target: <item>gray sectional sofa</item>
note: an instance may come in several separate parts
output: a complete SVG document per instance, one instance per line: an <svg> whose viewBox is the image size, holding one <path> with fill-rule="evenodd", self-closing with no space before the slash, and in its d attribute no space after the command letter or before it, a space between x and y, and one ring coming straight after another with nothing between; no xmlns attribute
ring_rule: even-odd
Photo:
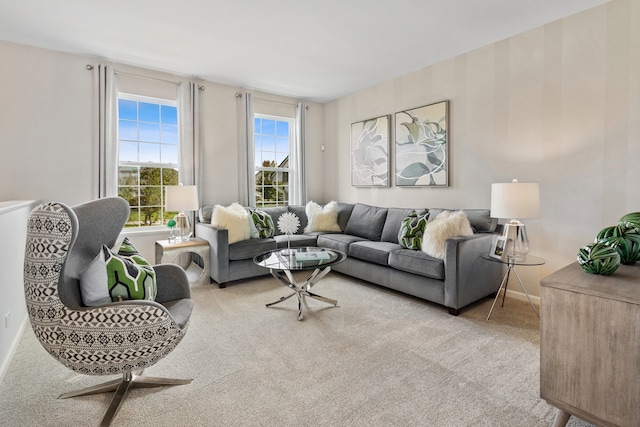
<svg viewBox="0 0 640 427"><path fill-rule="evenodd" d="M462 209L467 215L474 231L472 236L450 238L446 240L444 260L434 258L419 250L404 249L398 242L398 233L402 222L414 209L376 207L363 204L338 203L338 223L343 232L304 232L307 222L304 206L288 206L262 209L270 215L275 225L276 233L273 238L249 239L229 244L227 230L210 225L212 206L204 206L199 213L200 221L196 224L195 235L210 242L210 277L223 288L229 282L269 274L268 270L253 263L253 257L269 250L287 246L287 236L279 232L277 225L279 216L286 212L292 212L300 218L301 224L298 233L290 236L291 246L317 246L340 250L348 254L345 261L332 267L335 271L427 300L447 307L452 315L459 314L460 309L497 291L500 285L503 269L501 264L485 260L480 256L488 253L498 225L496 218L491 218L489 209ZM415 209L419 213L428 211L432 219L443 209Z"/></svg>

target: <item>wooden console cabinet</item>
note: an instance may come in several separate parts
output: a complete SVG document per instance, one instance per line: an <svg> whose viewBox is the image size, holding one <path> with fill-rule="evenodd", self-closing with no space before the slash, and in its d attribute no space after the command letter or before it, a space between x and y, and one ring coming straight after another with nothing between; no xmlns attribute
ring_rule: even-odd
<svg viewBox="0 0 640 427"><path fill-rule="evenodd" d="M542 279L541 294L540 397L559 409L553 426L564 426L571 414L599 426L640 426L640 264L629 266L621 266L610 276L586 274L577 263L573 263Z"/></svg>

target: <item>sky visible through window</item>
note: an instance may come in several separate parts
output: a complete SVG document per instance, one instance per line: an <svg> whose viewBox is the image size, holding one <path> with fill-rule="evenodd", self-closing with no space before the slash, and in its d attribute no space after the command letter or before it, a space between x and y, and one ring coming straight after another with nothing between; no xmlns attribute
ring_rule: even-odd
<svg viewBox="0 0 640 427"><path fill-rule="evenodd" d="M286 160L289 155L290 127L288 122L268 118L256 117L254 123L255 164L258 168L264 166L265 162L275 162L276 167L280 165Z"/></svg>
<svg viewBox="0 0 640 427"><path fill-rule="evenodd" d="M178 144L179 140L178 133L177 107L175 106L130 100L120 98L118 102L119 132L119 161L124 162L142 162L178 164Z"/></svg>

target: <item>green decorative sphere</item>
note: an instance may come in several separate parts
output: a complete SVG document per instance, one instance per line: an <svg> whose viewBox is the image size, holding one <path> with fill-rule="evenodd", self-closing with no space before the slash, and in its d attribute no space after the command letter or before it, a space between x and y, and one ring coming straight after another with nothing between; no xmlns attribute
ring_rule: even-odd
<svg viewBox="0 0 640 427"><path fill-rule="evenodd" d="M620 256L618 252L614 247L599 243L591 243L580 248L577 257L578 262L584 271L591 274L608 275L612 274L620 265Z"/></svg>
<svg viewBox="0 0 640 427"><path fill-rule="evenodd" d="M168 221L167 222L167 226L170 228L172 228L176 226L176 221L172 219Z"/></svg>
<svg viewBox="0 0 640 427"><path fill-rule="evenodd" d="M596 238L596 242L615 248L619 253L621 263L627 265L634 263L640 259L640 235L637 228L633 226L627 226L627 222L622 222L615 226L607 227L599 232Z"/></svg>
<svg viewBox="0 0 640 427"><path fill-rule="evenodd" d="M626 226L628 228L634 228L637 230L636 231L640 232L640 212L632 212L634 213L629 213L620 218L619 222L621 226L622 225Z"/></svg>

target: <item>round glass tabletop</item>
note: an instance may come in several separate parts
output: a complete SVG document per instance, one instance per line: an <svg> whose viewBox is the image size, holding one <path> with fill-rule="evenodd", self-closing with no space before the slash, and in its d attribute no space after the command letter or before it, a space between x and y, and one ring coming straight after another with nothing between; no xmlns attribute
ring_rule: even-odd
<svg viewBox="0 0 640 427"><path fill-rule="evenodd" d="M512 258L495 258L488 255L481 255L482 258L491 261L509 265L526 266L536 266L543 265L547 262L545 259L532 255L528 255L524 258L520 259Z"/></svg>
<svg viewBox="0 0 640 427"><path fill-rule="evenodd" d="M275 270L287 270L291 271L302 270L308 270L332 265L343 262L347 255L340 251L332 249L313 247L299 247L297 248L272 250L253 258L254 263L263 267Z"/></svg>

